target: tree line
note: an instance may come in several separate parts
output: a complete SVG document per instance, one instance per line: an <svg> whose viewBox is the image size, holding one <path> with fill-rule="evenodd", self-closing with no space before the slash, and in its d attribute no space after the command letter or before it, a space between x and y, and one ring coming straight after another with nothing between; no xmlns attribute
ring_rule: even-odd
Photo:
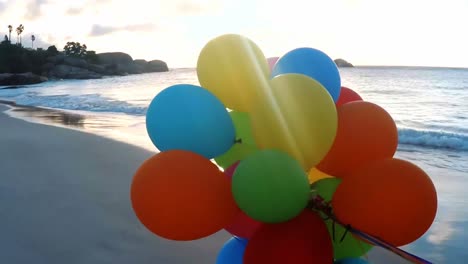
<svg viewBox="0 0 468 264"><path fill-rule="evenodd" d="M22 33L24 32L24 28L23 24L20 24L16 29L17 37L16 44L22 46ZM5 35L4 40L10 43L12 42L11 38L11 34L13 30L13 26L12 25L8 25L8 35ZM32 44L32 48L34 48L34 42L36 39L34 35L32 33L31 38Z"/></svg>
<svg viewBox="0 0 468 264"><path fill-rule="evenodd" d="M41 48L34 49L34 42L37 38L33 35L31 35L31 39L32 43L31 48L24 48L22 44L22 35L24 31L24 27L21 23L16 29L17 38L15 44L12 43L12 38L13 26L8 24L8 35L5 35L4 40L0 44L0 73L13 73L32 72L38 74L42 74L42 66L47 63L47 58L59 55L61 53L66 56L74 57L83 59L91 63L98 63L98 57L94 51L88 51L86 44L82 44L79 42L67 42L63 49L63 52L60 52L55 45L50 46L45 50Z"/></svg>

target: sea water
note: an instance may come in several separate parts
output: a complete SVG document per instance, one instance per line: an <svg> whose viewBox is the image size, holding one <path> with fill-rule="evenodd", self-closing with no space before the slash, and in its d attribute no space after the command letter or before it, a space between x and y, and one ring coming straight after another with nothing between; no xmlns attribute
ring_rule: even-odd
<svg viewBox="0 0 468 264"><path fill-rule="evenodd" d="M466 191L468 182L468 69L404 67L357 67L340 69L342 85L357 91L365 100L378 104L390 113L398 126L399 138L399 146L396 156L413 162L425 170L431 177L437 189L439 205L436 220L428 232L415 242L403 248L435 263L457 263L462 259L468 258L468 245L464 242L468 234L468 195ZM168 72L105 78L94 80L72 80L52 81L17 89L0 89L0 99L13 101L20 105L35 106L61 111L32 111L24 109L10 114L29 120L80 129L137 145L152 150L156 150L148 138L145 128L145 114L150 101L163 89L176 84L198 84L195 69L173 69ZM62 111L69 112L69 115L63 115Z"/></svg>

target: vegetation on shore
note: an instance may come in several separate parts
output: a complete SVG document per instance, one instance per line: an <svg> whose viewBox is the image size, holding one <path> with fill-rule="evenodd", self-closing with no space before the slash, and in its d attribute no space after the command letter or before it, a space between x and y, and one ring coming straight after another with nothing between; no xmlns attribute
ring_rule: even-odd
<svg viewBox="0 0 468 264"><path fill-rule="evenodd" d="M17 37L15 43L13 43L11 34L14 28L10 25L8 27L9 34L5 35L4 39L0 44L0 73L19 73L30 72L41 75L43 65L47 63L47 58L55 56L61 53L67 56L81 58L91 63L98 63L98 57L94 51L88 51L86 45L78 42L68 42L64 47L62 52L59 51L56 46L50 46L45 50L41 48L34 49L34 42L37 38L33 35L31 35L31 48L22 46L22 34L24 31L24 27L22 24L16 28Z"/></svg>

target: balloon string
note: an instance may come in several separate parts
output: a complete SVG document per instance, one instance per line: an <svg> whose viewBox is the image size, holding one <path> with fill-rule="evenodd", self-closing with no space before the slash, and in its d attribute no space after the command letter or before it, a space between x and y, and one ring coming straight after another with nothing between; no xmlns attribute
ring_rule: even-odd
<svg viewBox="0 0 468 264"><path fill-rule="evenodd" d="M388 250L400 256L401 257L414 263L421 264L432 264L432 263L428 261L410 253L396 247L376 237L374 237L370 235L356 229L352 228L350 231L362 238L372 243Z"/></svg>
<svg viewBox="0 0 468 264"><path fill-rule="evenodd" d="M369 259L367 253L368 249L367 251L364 247L364 242L361 240L356 240L357 242L357 244L361 251L361 255L365 255L364 256L367 261Z"/></svg>
<svg viewBox="0 0 468 264"><path fill-rule="evenodd" d="M311 198L307 208L324 213L329 218L333 220L333 225L336 223L346 227L346 230L341 239L341 243L343 241L347 233L350 232L364 240L368 241L370 243L381 247L388 250L401 257L416 264L432 264L432 263L415 255L412 254L394 246L377 237L372 236L359 230L354 228L348 224L344 224L335 217L332 211L332 208L329 203L324 200L320 195L316 195ZM333 233L333 237L335 236Z"/></svg>
<svg viewBox="0 0 468 264"><path fill-rule="evenodd" d="M351 227L350 225L347 225L345 231L342 236L340 240L340 242L343 242Z"/></svg>
<svg viewBox="0 0 468 264"><path fill-rule="evenodd" d="M335 227L335 221L332 221L332 230L333 242L337 241L335 239L336 230ZM328 218L330 218L329 216Z"/></svg>

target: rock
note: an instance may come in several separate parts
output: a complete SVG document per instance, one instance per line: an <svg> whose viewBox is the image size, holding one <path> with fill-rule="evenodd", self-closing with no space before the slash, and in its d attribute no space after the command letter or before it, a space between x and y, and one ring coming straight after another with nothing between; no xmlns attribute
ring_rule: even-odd
<svg viewBox="0 0 468 264"><path fill-rule="evenodd" d="M153 60L147 63L149 64L146 67L146 72L164 72L168 71L168 67L166 63L164 61L158 60Z"/></svg>
<svg viewBox="0 0 468 264"><path fill-rule="evenodd" d="M22 85L35 84L43 82L49 80L45 77L41 76L29 72L27 73L22 73L18 74L6 73L0 74L0 85Z"/></svg>
<svg viewBox="0 0 468 264"><path fill-rule="evenodd" d="M143 67L137 64L132 62L133 63L121 64L117 64L117 71L120 72L130 74L140 74L145 72Z"/></svg>
<svg viewBox="0 0 468 264"><path fill-rule="evenodd" d="M108 71L104 65L90 64L88 64L87 69L96 73L103 75L110 75L113 73L111 72L109 70Z"/></svg>
<svg viewBox="0 0 468 264"><path fill-rule="evenodd" d="M146 60L140 59L135 60L133 61L135 64L140 66L144 68L147 66L148 62Z"/></svg>
<svg viewBox="0 0 468 264"><path fill-rule="evenodd" d="M41 70L47 72L54 67L54 64L49 62L47 63L43 65L42 64Z"/></svg>
<svg viewBox="0 0 468 264"><path fill-rule="evenodd" d="M106 65L99 65L104 67L106 74L103 75L116 76L123 76L128 75L128 73L124 71L121 67L119 68L117 64L110 64Z"/></svg>
<svg viewBox="0 0 468 264"><path fill-rule="evenodd" d="M149 66L148 61L142 59L138 59L133 61L134 64L138 66L141 71L141 73L145 73L150 72L148 69Z"/></svg>
<svg viewBox="0 0 468 264"><path fill-rule="evenodd" d="M63 64L59 64L52 68L48 73L49 78L64 79L98 79L102 77L102 75L92 71L90 71L87 69L77 67Z"/></svg>
<svg viewBox="0 0 468 264"><path fill-rule="evenodd" d="M99 59L99 64L123 64L132 63L133 61L132 57L129 55L125 53L121 52L109 52L107 53L101 53L97 54L97 55Z"/></svg>
<svg viewBox="0 0 468 264"><path fill-rule="evenodd" d="M340 67L355 67L352 64L343 59L335 59L334 61L337 66Z"/></svg>
<svg viewBox="0 0 468 264"><path fill-rule="evenodd" d="M80 58L67 56L64 60L63 63L64 64L71 66L83 68L87 69L88 68L88 64L85 60Z"/></svg>
<svg viewBox="0 0 468 264"><path fill-rule="evenodd" d="M47 62L54 64L58 64L63 63L63 60L64 62L66 56L62 54L57 54L59 55L49 57L45 60L47 60Z"/></svg>

